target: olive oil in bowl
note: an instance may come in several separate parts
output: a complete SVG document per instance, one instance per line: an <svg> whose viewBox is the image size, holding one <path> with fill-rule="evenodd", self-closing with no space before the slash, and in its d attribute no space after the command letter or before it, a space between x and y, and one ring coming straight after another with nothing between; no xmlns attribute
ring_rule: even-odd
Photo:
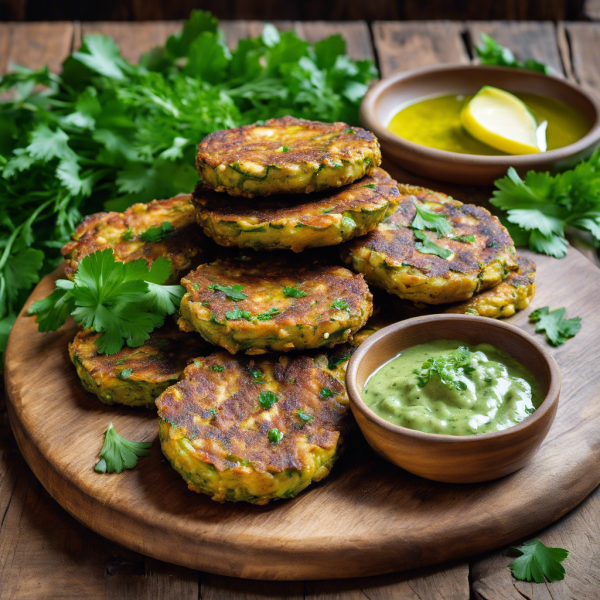
<svg viewBox="0 0 600 600"><path fill-rule="evenodd" d="M464 154L496 156L508 155L472 137L463 127L461 121L461 111L474 96L452 94L417 101L403 108L393 117L388 126L389 131L409 141L429 147ZM515 94L528 108L539 124L547 122L546 136L547 150L554 150L571 144L582 138L591 129L591 123L588 118L572 107L556 99L530 94Z"/></svg>

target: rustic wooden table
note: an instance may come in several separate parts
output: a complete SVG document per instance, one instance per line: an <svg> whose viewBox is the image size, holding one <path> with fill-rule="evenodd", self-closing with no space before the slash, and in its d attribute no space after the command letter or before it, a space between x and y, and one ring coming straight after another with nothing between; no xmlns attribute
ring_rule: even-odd
<svg viewBox="0 0 600 600"><path fill-rule="evenodd" d="M5 408L0 399L0 600L71 598L132 598L228 600L275 599L353 600L365 597L374 600L554 599L597 600L600 596L600 487L575 510L536 536L548 545L570 548L565 581L548 584L531 584L515 581L506 566L512 561L505 549L420 571L368 578L318 582L261 582L236 579L196 572L139 555L103 538L79 524L56 503L34 477L21 456L12 435ZM524 57L529 55L552 66L556 71L600 94L600 23L502 22L410 22L375 22L370 26L363 22L276 22L280 29L294 28L311 42L333 33L341 33L347 41L349 54L354 58L370 57L376 60L382 75L437 63L468 63L473 57L473 45L483 30ZM102 32L115 38L127 60L136 60L141 53L162 42L182 24L175 22L119 23L85 23L57 22L0 24L0 72L5 72L13 63L35 68L47 64L57 72L63 60L87 32ZM242 36L260 34L262 22L222 22L230 45Z"/></svg>

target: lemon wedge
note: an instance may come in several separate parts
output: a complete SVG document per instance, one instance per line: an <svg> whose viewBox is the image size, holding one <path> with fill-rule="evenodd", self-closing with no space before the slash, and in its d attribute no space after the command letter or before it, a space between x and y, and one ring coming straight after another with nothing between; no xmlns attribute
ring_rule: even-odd
<svg viewBox="0 0 600 600"><path fill-rule="evenodd" d="M492 147L513 155L536 153L545 150L545 137L543 128L539 128L535 118L524 103L514 95L503 90L489 86L484 86L461 111L461 121L464 128L474 137L480 141Z"/></svg>

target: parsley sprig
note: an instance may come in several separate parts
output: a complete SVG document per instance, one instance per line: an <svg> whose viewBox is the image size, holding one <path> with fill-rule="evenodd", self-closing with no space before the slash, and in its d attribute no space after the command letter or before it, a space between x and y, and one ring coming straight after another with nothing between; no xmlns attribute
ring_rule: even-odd
<svg viewBox="0 0 600 600"><path fill-rule="evenodd" d="M444 259L447 259L453 256L453 252L436 244L429 239L424 231L418 230L414 230L414 234L418 241L415 244L416 249L423 254L429 254L436 255Z"/></svg>
<svg viewBox="0 0 600 600"><path fill-rule="evenodd" d="M531 540L526 542L519 548L513 547L509 549L509 552L520 554L519 558L512 562L509 567L515 578L519 580L540 583L544 583L545 579L549 582L563 580L565 575L565 570L561 563L570 555L569 551L565 549L548 547L538 540Z"/></svg>
<svg viewBox="0 0 600 600"><path fill-rule="evenodd" d="M566 255L568 246L565 237L565 231L568 226L589 232L597 244L600 245L600 150L597 150L589 160L579 163L575 168L556 175L529 171L523 180L512 167L508 170L508 174L495 182L497 189L493 193L493 197L490 201L493 205L506 212L505 223L517 245L528 245L533 251L560 258Z"/></svg>
<svg viewBox="0 0 600 600"><path fill-rule="evenodd" d="M35 315L40 332L55 331L63 325L70 314L76 323L101 334L96 341L99 353L114 354L126 344L131 347L140 346L147 340L154 329L163 325L166 316L176 312L185 291L181 285L161 286L169 278L171 261L163 257L158 258L149 268L145 259L124 263L116 262L111 248L90 254L81 261L73 281L57 280L55 291L44 299L33 303L28 311L28 315Z"/></svg>
<svg viewBox="0 0 600 600"><path fill-rule="evenodd" d="M529 315L530 322L536 323L535 332L545 332L548 342L554 346L560 345L576 335L580 331L582 318L576 317L565 319L566 312L566 308L560 308L550 311L549 307L545 306L534 311Z"/></svg>
<svg viewBox="0 0 600 600"><path fill-rule="evenodd" d="M100 459L96 464L94 468L96 472L103 473L120 473L127 469L132 469L137 465L139 457L148 456L150 453L151 442L134 442L120 436L115 430L111 421L106 429L104 443L100 452Z"/></svg>
<svg viewBox="0 0 600 600"><path fill-rule="evenodd" d="M453 228L445 215L437 213L414 201L416 212L415 216L411 225L412 229L422 230L426 230L424 229L435 231L441 237L449 234L452 232Z"/></svg>
<svg viewBox="0 0 600 600"><path fill-rule="evenodd" d="M417 385L421 388L425 387L432 377L437 376L442 384L452 389L465 390L467 386L460 378L474 371L476 367L472 364L473 354L465 347L461 346L456 350L440 356L430 358L424 362L420 369L416 369L412 372L417 376Z"/></svg>

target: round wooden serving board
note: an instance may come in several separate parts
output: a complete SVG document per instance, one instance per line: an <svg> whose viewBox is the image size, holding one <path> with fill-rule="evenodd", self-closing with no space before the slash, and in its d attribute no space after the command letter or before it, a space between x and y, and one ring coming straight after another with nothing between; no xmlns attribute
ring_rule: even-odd
<svg viewBox="0 0 600 600"><path fill-rule="evenodd" d="M358 432L349 441L346 452L327 479L302 493L298 498L261 507L238 503L219 504L188 490L180 476L163 460L157 437L157 419L153 411L105 406L81 388L66 348L76 331L72 322L56 333L39 334L33 319L20 315L7 343L6 372L9 415L19 446L37 477L63 507L91 529L127 547L159 559L214 573L256 579L308 579L357 577L419 567L489 550L535 532L569 511L600 483L600 270L572 248L563 261L535 255L538 266L538 293L533 306L567 307L568 316L583 316L583 327L577 337L552 351L562 371L563 387L557 418L539 453L525 468L513 475L491 483L471 485L440 484L421 479L383 461L368 448ZM110 420L118 432L129 439L153 442L151 457L142 458L136 468L119 475L100 475L93 471ZM55 275L46 277L33 292L30 302L52 292ZM510 320L532 333L527 311Z"/></svg>

